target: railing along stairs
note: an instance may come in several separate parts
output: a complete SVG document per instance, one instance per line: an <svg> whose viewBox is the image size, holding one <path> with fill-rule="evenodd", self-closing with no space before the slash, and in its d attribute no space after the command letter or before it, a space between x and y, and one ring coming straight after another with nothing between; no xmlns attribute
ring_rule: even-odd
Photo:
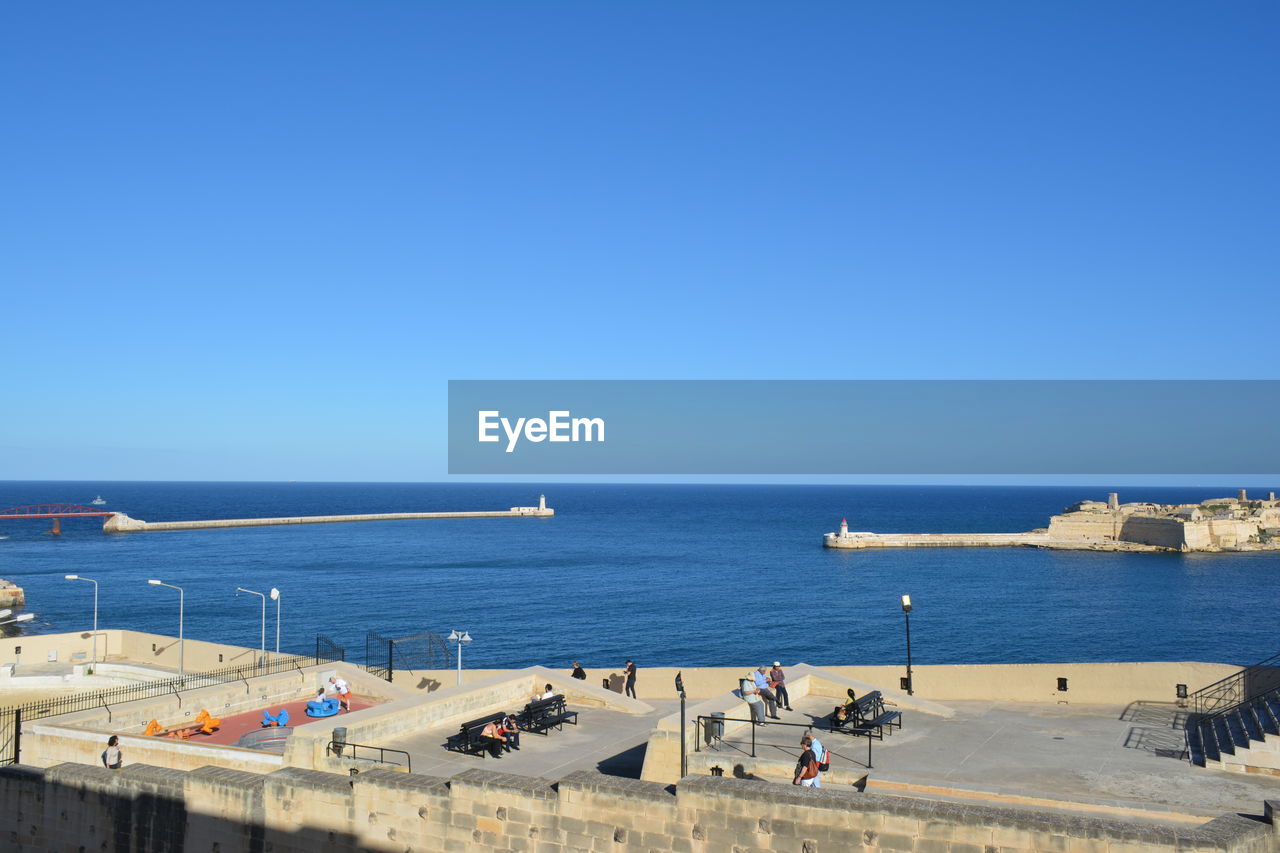
<svg viewBox="0 0 1280 853"><path fill-rule="evenodd" d="M1200 689L1188 697L1190 713L1187 732L1188 751L1194 764L1219 767L1225 764L1244 764L1241 754L1267 741L1268 737L1280 741L1280 653Z"/></svg>

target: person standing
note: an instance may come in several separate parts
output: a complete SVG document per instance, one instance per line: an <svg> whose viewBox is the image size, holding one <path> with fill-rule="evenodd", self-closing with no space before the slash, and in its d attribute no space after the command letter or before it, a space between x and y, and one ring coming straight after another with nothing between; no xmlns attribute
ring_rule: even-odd
<svg viewBox="0 0 1280 853"><path fill-rule="evenodd" d="M340 710L351 711L349 702L350 690L348 682L343 678L336 676L331 676L329 681L337 695Z"/></svg>
<svg viewBox="0 0 1280 853"><path fill-rule="evenodd" d="M637 698L635 689L636 677L636 666L632 660L627 660L624 669L626 681L625 682L625 694L631 698Z"/></svg>
<svg viewBox="0 0 1280 853"><path fill-rule="evenodd" d="M755 672L748 672L746 676L740 680L740 692L744 700L748 703L753 724L759 724L764 722L764 712L763 705L754 676Z"/></svg>
<svg viewBox="0 0 1280 853"><path fill-rule="evenodd" d="M106 748L101 755L102 762L104 767L110 770L119 770L122 766L122 753L119 747L118 736L112 735L108 739Z"/></svg>
<svg viewBox="0 0 1280 853"><path fill-rule="evenodd" d="M766 674L766 665L761 665L754 673L753 679L758 690L760 696L764 701L769 717L773 719L779 719L777 712L776 697L770 689L770 682Z"/></svg>
<svg viewBox="0 0 1280 853"><path fill-rule="evenodd" d="M769 679L772 684L777 697L778 704L782 705L787 711L792 711L789 701L789 697L785 683L786 679L785 674L779 662L775 661L769 675Z"/></svg>
<svg viewBox="0 0 1280 853"><path fill-rule="evenodd" d="M586 680L587 676L586 672L578 661L574 661L571 677L575 679Z"/></svg>
<svg viewBox="0 0 1280 853"><path fill-rule="evenodd" d="M793 785L808 787L821 788L820 780L821 774L817 757L813 752L811 739L807 736L803 736L800 742L802 752L797 764Z"/></svg>
<svg viewBox="0 0 1280 853"><path fill-rule="evenodd" d="M825 747L811 728L804 734L810 738L810 747L814 753L815 757L818 762L820 772L825 772L829 767L829 755Z"/></svg>

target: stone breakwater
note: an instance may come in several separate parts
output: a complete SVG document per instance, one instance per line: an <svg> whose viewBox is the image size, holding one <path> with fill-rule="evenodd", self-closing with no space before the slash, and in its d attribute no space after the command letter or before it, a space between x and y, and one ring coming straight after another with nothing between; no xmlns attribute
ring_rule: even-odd
<svg viewBox="0 0 1280 853"><path fill-rule="evenodd" d="M837 549L973 547L1032 547L1052 549L1126 551L1164 551L1177 549L1128 542L1074 541L1051 538L1045 530L1020 533L947 533L883 534L864 532L828 533L824 535L824 546Z"/></svg>
<svg viewBox="0 0 1280 853"><path fill-rule="evenodd" d="M118 513L107 519L102 530L109 532L138 532L186 530L216 528L238 528L263 526L434 519L500 518L527 517L548 518L554 516L554 510L545 506L535 507L514 507L506 511L385 513L372 514L305 516L290 517L151 522L134 519L123 513Z"/></svg>

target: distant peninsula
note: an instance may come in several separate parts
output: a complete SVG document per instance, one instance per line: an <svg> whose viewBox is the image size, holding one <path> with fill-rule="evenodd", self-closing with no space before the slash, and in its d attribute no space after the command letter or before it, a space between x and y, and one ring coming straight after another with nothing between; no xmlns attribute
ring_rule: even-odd
<svg viewBox="0 0 1280 853"><path fill-rule="evenodd" d="M1235 497L1214 498L1197 504L1120 503L1118 493L1110 493L1107 502L1084 500L1051 517L1048 527L1021 533L881 533L849 531L847 521L842 521L839 531L824 534L826 548L849 549L920 547L982 547L1015 546L1078 550L1191 552L1235 552L1280 550L1280 502L1272 491L1266 500L1250 500L1242 488Z"/></svg>

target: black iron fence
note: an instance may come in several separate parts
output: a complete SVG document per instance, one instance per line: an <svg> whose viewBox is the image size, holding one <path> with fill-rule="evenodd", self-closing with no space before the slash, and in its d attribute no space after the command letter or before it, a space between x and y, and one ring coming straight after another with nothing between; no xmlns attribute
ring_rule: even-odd
<svg viewBox="0 0 1280 853"><path fill-rule="evenodd" d="M320 657L319 645L316 655L268 655L266 659L249 664L225 667L210 671L186 673L172 678L75 693L70 695L35 701L12 708L0 710L0 765L14 764L19 760L21 723L38 719L100 708L108 709L117 704L169 695L181 697L182 692L214 685L246 680L251 678L294 670L301 672L303 667L343 660Z"/></svg>
<svg viewBox="0 0 1280 853"><path fill-rule="evenodd" d="M314 658L317 665L323 662L345 661L345 649L326 636L317 634L316 638Z"/></svg>
<svg viewBox="0 0 1280 853"><path fill-rule="evenodd" d="M389 638L372 631L366 633L365 654L365 670L391 682L395 670L430 670L447 668L449 664L449 651L443 639L437 634L429 632L396 638Z"/></svg>
<svg viewBox="0 0 1280 853"><path fill-rule="evenodd" d="M1190 697L1190 707L1193 713L1202 717L1224 712L1280 687L1280 654L1276 654L1196 691Z"/></svg>

